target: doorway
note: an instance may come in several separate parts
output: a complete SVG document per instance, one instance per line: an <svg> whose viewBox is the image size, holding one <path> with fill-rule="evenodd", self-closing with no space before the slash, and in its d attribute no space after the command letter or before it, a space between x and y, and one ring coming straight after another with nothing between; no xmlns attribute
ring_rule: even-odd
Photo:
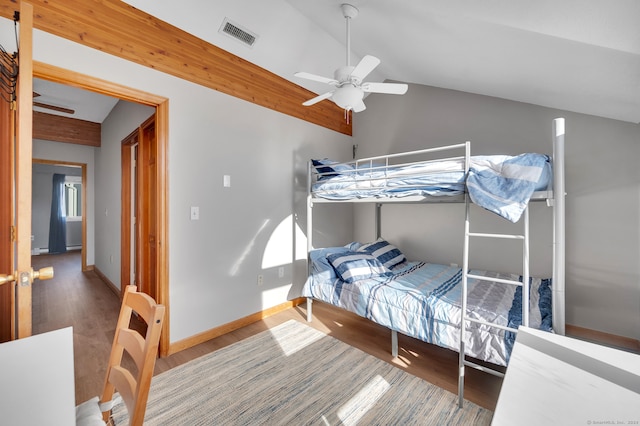
<svg viewBox="0 0 640 426"><path fill-rule="evenodd" d="M157 286L157 212L155 208L157 204L157 144L155 120L155 116L151 116L135 130L122 141L121 156L122 189L121 238L121 284L123 289L125 285L136 284L138 290L148 294L155 299L158 291Z"/></svg>
<svg viewBox="0 0 640 426"><path fill-rule="evenodd" d="M33 68L34 77L84 89L120 99L153 107L155 108L154 121L155 138L157 150L155 158L155 178L154 205L155 209L154 226L156 230L155 243L156 247L151 254L154 259L154 273L156 277L155 301L168 307L168 222L167 217L168 201L167 197L168 185L167 155L168 149L168 99L119 85L110 82L34 61ZM169 352L169 327L170 319L168 316L163 323L163 330L160 340L160 356L166 356Z"/></svg>
<svg viewBox="0 0 640 426"><path fill-rule="evenodd" d="M87 164L64 161L58 161L33 158L33 177L32 181L33 189L32 220L32 255L37 255L48 252L48 230L51 195L51 187L38 179L37 174L43 174L49 183L53 172L62 172L68 177L79 177L79 185L74 185L80 190L80 194L76 197L75 214L70 214L68 207L66 211L66 226L67 230L66 241L67 249L81 249L81 271L87 271L87 240L86 236L87 222L86 214L87 210L86 202L87 198ZM47 193L40 193L41 188L46 188ZM36 204L43 200L41 206Z"/></svg>

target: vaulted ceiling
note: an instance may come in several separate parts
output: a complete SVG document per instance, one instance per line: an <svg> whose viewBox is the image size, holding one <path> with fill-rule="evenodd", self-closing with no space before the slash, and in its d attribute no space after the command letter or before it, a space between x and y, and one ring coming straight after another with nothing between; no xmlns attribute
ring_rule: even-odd
<svg viewBox="0 0 640 426"><path fill-rule="evenodd" d="M132 5L317 93L325 92L325 86L293 77L294 72L301 71L332 77L333 71L346 62L345 23L339 4L349 2L359 9L358 17L351 22L352 64L368 53L383 61L368 80L379 81L386 79L458 90L638 123L640 118L640 2L633 0L455 0L401 0L187 0L125 0ZM225 18L257 35L257 40L251 48L217 31Z"/></svg>
<svg viewBox="0 0 640 426"><path fill-rule="evenodd" d="M349 0L360 12L351 23L351 63L355 63L366 54L377 56L382 62L366 81L392 80L464 91L636 123L640 121L640 2L633 0L489 0L480 2L476 0L437 1L433 0ZM294 77L294 72L301 71L332 77L334 70L346 63L346 23L339 6L344 0L185 0L125 0L131 5L316 93L326 92L328 86ZM219 31L224 19L257 36L255 43L250 47ZM42 88L43 101L50 94ZM61 107L70 105L60 100Z"/></svg>

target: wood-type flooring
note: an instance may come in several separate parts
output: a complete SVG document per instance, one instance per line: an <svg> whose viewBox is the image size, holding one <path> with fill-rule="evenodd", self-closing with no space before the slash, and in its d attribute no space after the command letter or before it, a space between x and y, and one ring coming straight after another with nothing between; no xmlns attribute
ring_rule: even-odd
<svg viewBox="0 0 640 426"><path fill-rule="evenodd" d="M108 359L120 305L120 300L113 290L93 272L82 272L80 252L71 252L60 255L45 255L33 256L33 269L53 265L55 277L51 280L35 282L33 286L33 334L70 326L74 328L74 351L76 398L77 404L100 394L103 384L106 363ZM316 301L313 306L313 320L309 325L364 351L452 392L457 393L458 354L399 334L399 357L394 360L390 353L391 338L389 330L355 315ZM157 360L155 375L198 357L253 335L291 319L306 323L306 309L305 304L286 310L255 323L188 349ZM467 367L465 386L465 398L491 410L495 409L502 379Z"/></svg>

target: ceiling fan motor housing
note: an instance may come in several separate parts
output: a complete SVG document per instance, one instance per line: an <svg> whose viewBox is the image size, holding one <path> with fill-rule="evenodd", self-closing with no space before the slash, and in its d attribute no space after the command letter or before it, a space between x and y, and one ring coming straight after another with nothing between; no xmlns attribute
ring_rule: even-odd
<svg viewBox="0 0 640 426"><path fill-rule="evenodd" d="M334 79L339 82L339 85L346 83L351 83L358 84L361 82L356 78L351 76L352 71L355 69L355 66L344 66L335 70L334 75Z"/></svg>

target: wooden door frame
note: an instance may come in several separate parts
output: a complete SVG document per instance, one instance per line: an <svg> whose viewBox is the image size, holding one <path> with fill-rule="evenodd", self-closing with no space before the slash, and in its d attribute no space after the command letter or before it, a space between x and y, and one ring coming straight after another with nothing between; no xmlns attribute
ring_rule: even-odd
<svg viewBox="0 0 640 426"><path fill-rule="evenodd" d="M86 251L87 241L86 236L87 222L87 164L83 163L33 158L31 163L46 164L67 167L77 167L81 168L82 184L82 219L81 230L82 234L81 263L83 272L89 270L87 263Z"/></svg>
<svg viewBox="0 0 640 426"><path fill-rule="evenodd" d="M139 137L139 128L138 128L124 138L121 144L121 287L124 288L124 283L131 284L131 235L132 229L131 218L132 208L131 203L132 193L131 189L134 176L132 175L131 170L133 159L131 153L131 149L133 145L138 143Z"/></svg>
<svg viewBox="0 0 640 426"><path fill-rule="evenodd" d="M123 100L150 106L155 108L156 134L158 147L157 160L158 164L157 181L157 221L158 247L156 259L157 269L157 302L165 306L165 318L160 339L160 355L165 356L169 354L170 342L169 332L170 328L169 289L169 277L168 254L169 250L168 233L168 117L169 99L100 79L33 60L33 77L80 88Z"/></svg>

